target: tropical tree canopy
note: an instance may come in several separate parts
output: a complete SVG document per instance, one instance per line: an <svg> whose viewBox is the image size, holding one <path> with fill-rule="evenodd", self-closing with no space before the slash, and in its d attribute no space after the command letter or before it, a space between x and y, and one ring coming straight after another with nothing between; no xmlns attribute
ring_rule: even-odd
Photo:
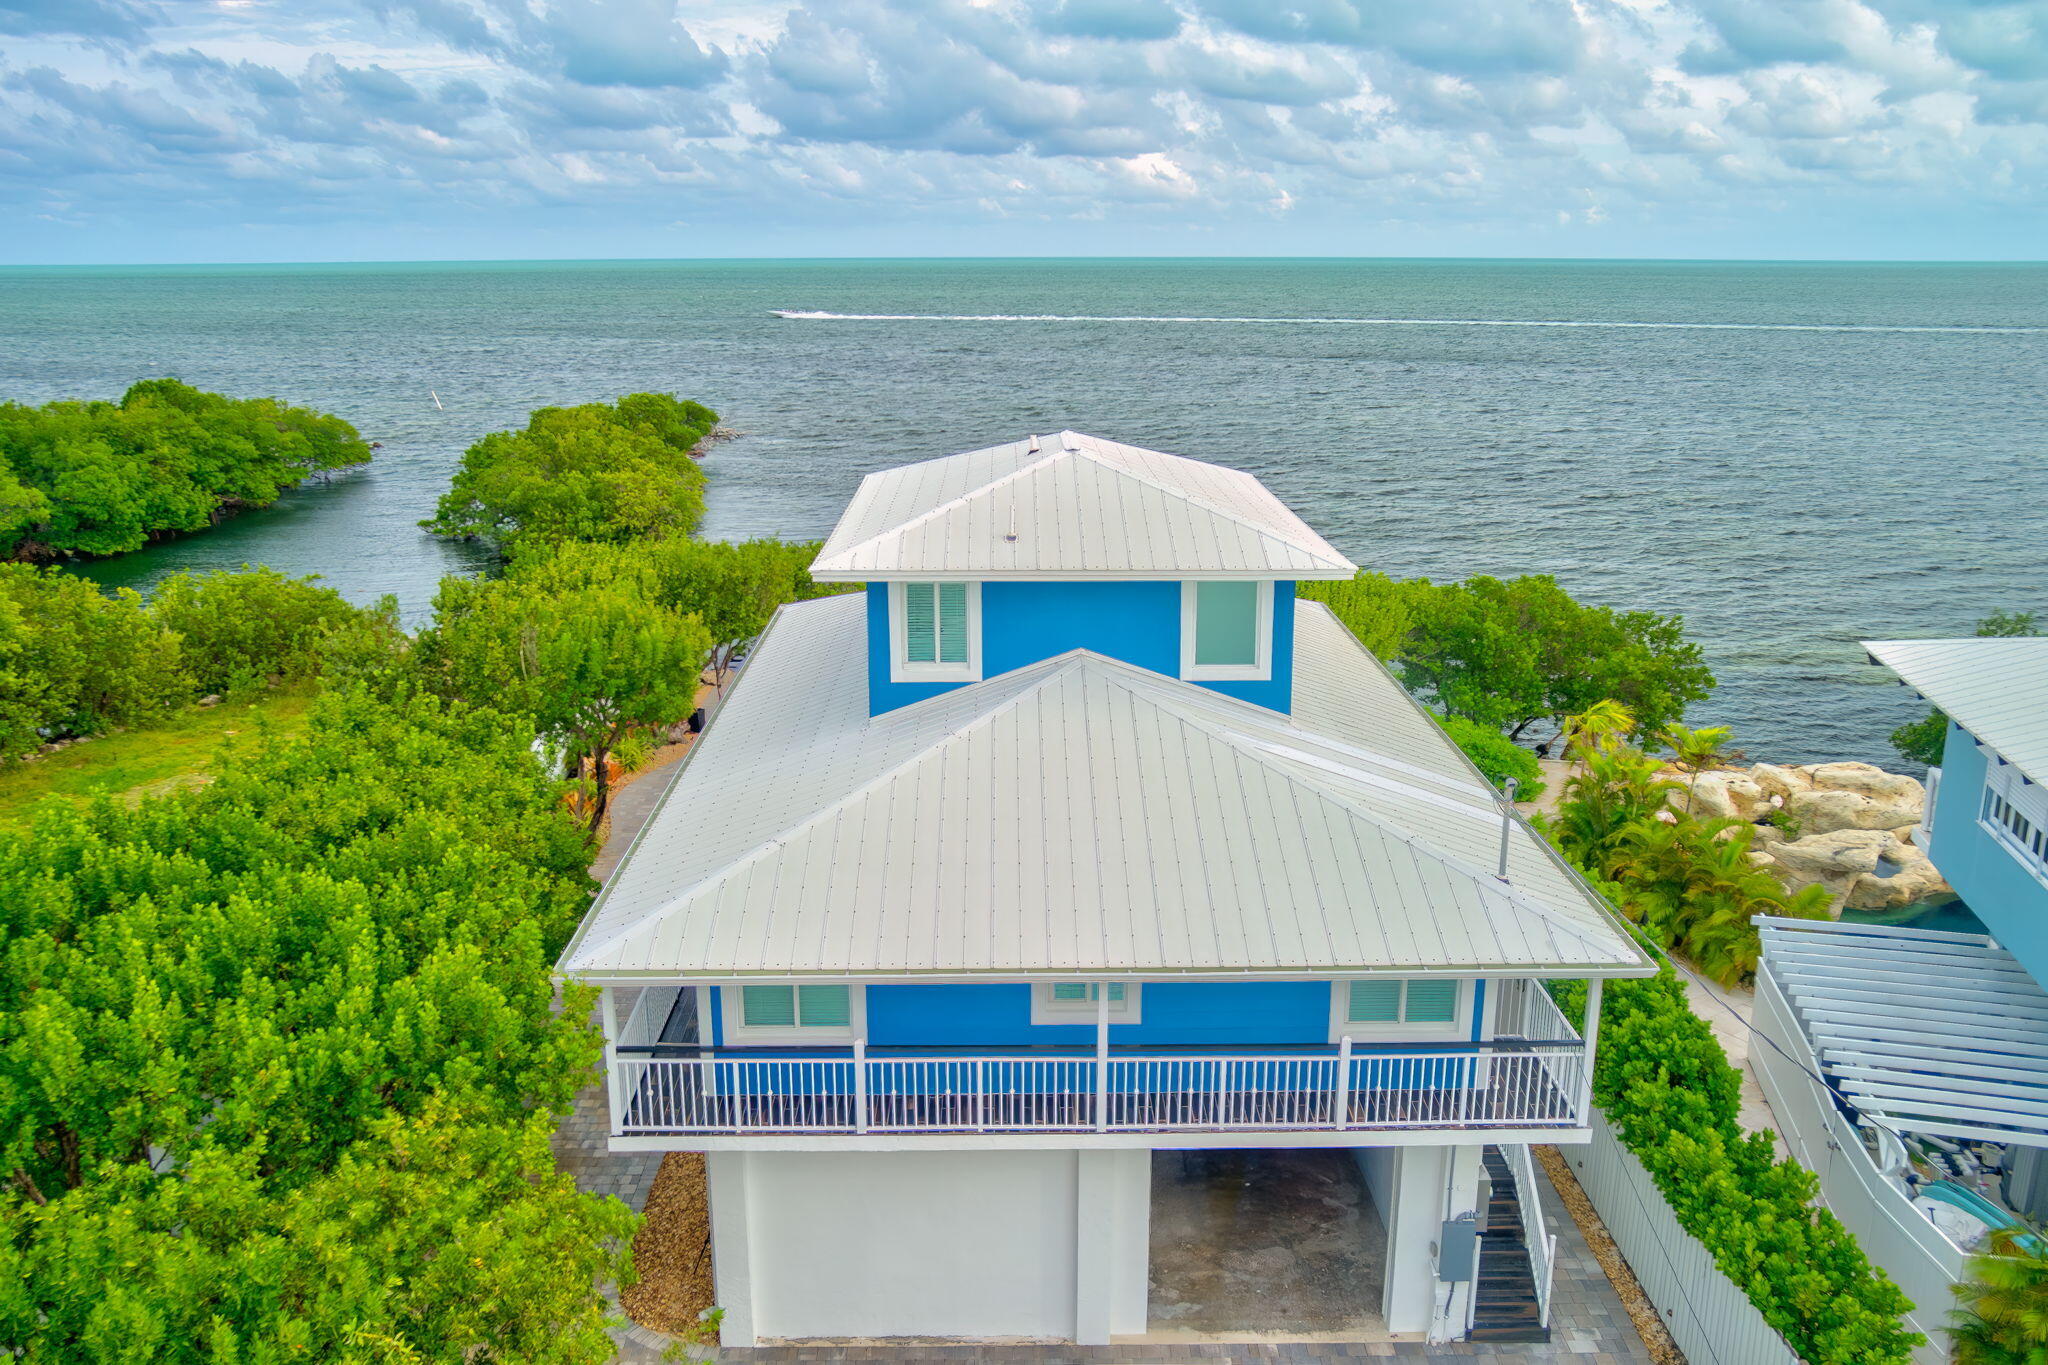
<svg viewBox="0 0 2048 1365"><path fill-rule="evenodd" d="M487 540L507 554L522 546L575 540L620 542L693 533L702 517L704 474L690 454L716 424L716 414L701 404L652 393L628 395L615 403L535 410L523 430L489 434L468 449L434 517L420 524L438 535Z"/></svg>
<svg viewBox="0 0 2048 1365"><path fill-rule="evenodd" d="M167 378L136 383L118 401L59 401L38 408L0 403L0 542L8 559L47 560L69 555L110 555L133 551L160 533L202 529L232 511L267 505L308 476L369 461L372 451L352 426L337 417L267 398L231 399Z"/></svg>
<svg viewBox="0 0 2048 1365"><path fill-rule="evenodd" d="M629 1272L623 1243L636 1219L617 1202L581 1195L553 1167L546 1133L590 1077L599 1045L587 1023L589 992L572 988L559 1011L548 970L587 903L586 845L529 749L530 721L405 693L383 702L356 688L319 699L303 733L230 758L211 786L126 807L50 802L27 834L0 833L0 1354L51 1362L503 1361L596 1365L611 1356L599 1281Z"/></svg>
<svg viewBox="0 0 2048 1365"><path fill-rule="evenodd" d="M1958 1365L2048 1365L2048 1252L2039 1236L2016 1229L1994 1230L1985 1252L1969 1259L1966 1279L1950 1287L1960 1303L1950 1316L1951 1359Z"/></svg>

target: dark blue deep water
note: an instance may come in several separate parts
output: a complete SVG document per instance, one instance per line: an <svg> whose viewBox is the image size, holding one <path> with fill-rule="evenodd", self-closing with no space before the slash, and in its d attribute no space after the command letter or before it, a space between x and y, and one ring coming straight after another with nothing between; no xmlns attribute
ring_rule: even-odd
<svg viewBox="0 0 2048 1365"><path fill-rule="evenodd" d="M947 261L30 269L0 270L0 397L113 396L135 378L166 374L235 394L268 393L342 414L383 445L374 467L216 529L90 569L102 582L143 586L173 569L257 562L326 579L357 600L394 591L416 619L441 575L475 569L476 555L417 532L467 443L540 407L660 388L710 402L741 435L712 456L711 535L821 536L865 471L1067 426L1252 470L1359 563L1397 575L1551 572L1584 598L1684 614L1722 679L1719 694L1692 719L1730 723L1753 756L1891 760L1884 734L1917 707L1855 648L1857 638L1962 633L1987 612L2048 606L2048 266L1236 261L954 262ZM921 317L782 320L770 309Z"/></svg>

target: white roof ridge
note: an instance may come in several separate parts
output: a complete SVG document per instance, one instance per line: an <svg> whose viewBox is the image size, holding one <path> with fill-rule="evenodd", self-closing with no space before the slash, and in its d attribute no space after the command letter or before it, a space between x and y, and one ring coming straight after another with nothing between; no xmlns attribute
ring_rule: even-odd
<svg viewBox="0 0 2048 1365"><path fill-rule="evenodd" d="M1237 513L1220 506L1210 499L1187 489L1173 487L1146 473L1117 462L1098 449L1075 447L1067 452L1083 456L1104 469L1152 488L1164 494L1198 506L1204 510L1242 527L1263 539L1317 558L1329 560L1322 552L1283 537ZM1095 447L1107 444L1182 461L1218 471L1226 475L1258 481L1242 471L1186 456L1152 451L1080 432L1062 431L1061 436L1073 435ZM1354 567L1339 557L1330 563L1331 567ZM995 487L995 481L984 487Z"/></svg>
<svg viewBox="0 0 2048 1365"><path fill-rule="evenodd" d="M1024 700L1090 658L1104 658L1089 651L1077 649L1020 667L972 686L1017 679L1035 669L1044 675L1023 685L1011 695L939 735L894 764L814 810L704 876L606 938L579 948L577 958L591 957L654 924L710 886L728 878L735 872L768 856L807 831L919 764L940 747L984 726L1021 704ZM959 689L886 714L899 717L921 704L958 700Z"/></svg>
<svg viewBox="0 0 2048 1365"><path fill-rule="evenodd" d="M851 555L888 537L898 535L976 500L989 491L1022 478L1078 452L1063 448L1049 451L1009 472L955 496L903 521L884 528L861 540L833 552L834 558ZM863 483L877 475L871 474L863 478ZM820 559L824 558L821 547Z"/></svg>
<svg viewBox="0 0 2048 1365"><path fill-rule="evenodd" d="M990 493L1021 482L1061 462L1078 457L1107 474L1248 533L1267 555L1285 563L1291 556L1310 562L1290 565L1294 573L1356 572L1353 564L1251 474L1224 465L1120 442L1065 428L1054 437L1033 437L864 475L851 508L860 506L862 495L894 473L997 452L1014 452L1026 462L898 521L843 544L836 544L837 527L811 568L835 574L853 574L858 557L878 554L887 543L984 500ZM1298 527L1298 534L1267 524L1205 492L1163 478L1143 467L1147 459L1198 468L1214 479L1229 481L1261 497ZM945 577L946 570L940 566L924 576ZM986 577L989 570L965 576Z"/></svg>

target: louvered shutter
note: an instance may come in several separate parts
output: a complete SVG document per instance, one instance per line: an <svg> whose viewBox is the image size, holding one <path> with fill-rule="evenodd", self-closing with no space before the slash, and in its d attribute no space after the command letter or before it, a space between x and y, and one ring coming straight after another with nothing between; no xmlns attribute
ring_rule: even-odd
<svg viewBox="0 0 2048 1365"><path fill-rule="evenodd" d="M795 1024L795 988L788 986L747 986L742 988L742 1021L745 1027L786 1027Z"/></svg>
<svg viewBox="0 0 2048 1365"><path fill-rule="evenodd" d="M850 1025L850 988L845 985L802 986L799 993L800 1023L805 1027L823 1027L842 1028Z"/></svg>
<svg viewBox="0 0 2048 1365"><path fill-rule="evenodd" d="M966 664L969 658L968 637L968 585L964 583L943 583L937 585L938 663Z"/></svg>
<svg viewBox="0 0 2048 1365"><path fill-rule="evenodd" d="M1059 982L1052 985L1051 998L1056 1001L1086 1001L1091 997L1087 983L1075 982Z"/></svg>
<svg viewBox="0 0 2048 1365"><path fill-rule="evenodd" d="M1449 1023L1455 1021L1459 994L1459 985L1456 981L1438 979L1410 980L1407 984L1405 1020L1409 1023Z"/></svg>
<svg viewBox="0 0 2048 1365"><path fill-rule="evenodd" d="M1349 982L1346 1021L1354 1023L1391 1023L1399 1021L1400 1000L1402 983L1398 979Z"/></svg>
<svg viewBox="0 0 2048 1365"><path fill-rule="evenodd" d="M913 663L935 663L937 656L937 610L935 604L935 585L930 583L906 583L903 588L905 623L906 661Z"/></svg>

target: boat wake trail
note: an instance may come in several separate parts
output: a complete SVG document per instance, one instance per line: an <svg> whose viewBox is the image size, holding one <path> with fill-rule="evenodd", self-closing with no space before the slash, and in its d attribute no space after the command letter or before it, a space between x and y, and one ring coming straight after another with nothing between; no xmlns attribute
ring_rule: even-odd
<svg viewBox="0 0 2048 1365"><path fill-rule="evenodd" d="M813 310L777 310L770 311L780 319L807 321L973 323L1068 323L1317 326L1615 329L1798 332L2012 334L2039 334L2048 328L2024 326L1922 325L1817 323L1660 322L1646 321L1341 317L1240 317L1226 316L934 314L843 313Z"/></svg>

